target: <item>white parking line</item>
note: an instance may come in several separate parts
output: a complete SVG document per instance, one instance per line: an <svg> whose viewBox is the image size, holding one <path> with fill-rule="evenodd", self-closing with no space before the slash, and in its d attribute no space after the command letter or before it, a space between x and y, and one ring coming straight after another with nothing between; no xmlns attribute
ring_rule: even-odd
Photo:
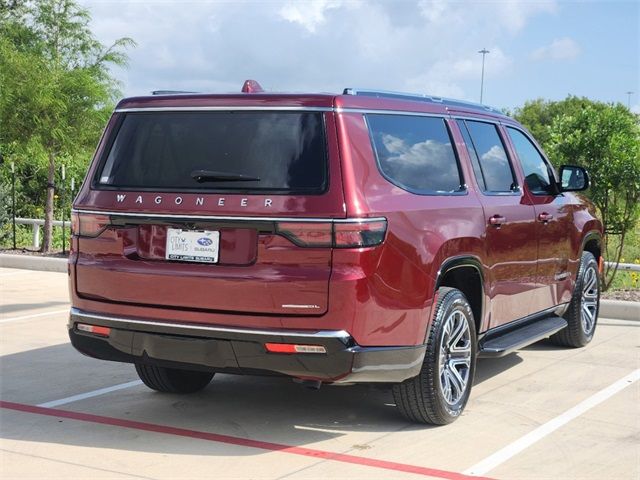
<svg viewBox="0 0 640 480"><path fill-rule="evenodd" d="M69 308L65 308L67 309L61 310L49 311L40 313L21 316L15 317L4 318L0 319L0 324L6 323L33 318L42 317L50 315L56 315L62 313L69 313Z"/></svg>
<svg viewBox="0 0 640 480"><path fill-rule="evenodd" d="M48 402L37 405L38 407L47 408L52 408L93 397L120 390L137 386L143 383L139 380L133 381L104 388L68 397L61 399Z"/></svg>
<svg viewBox="0 0 640 480"><path fill-rule="evenodd" d="M567 423L593 408L640 379L640 369L637 369L611 385L593 395L572 408L537 428L528 434L515 441L466 470L462 474L478 476L484 475L498 466L524 450Z"/></svg>

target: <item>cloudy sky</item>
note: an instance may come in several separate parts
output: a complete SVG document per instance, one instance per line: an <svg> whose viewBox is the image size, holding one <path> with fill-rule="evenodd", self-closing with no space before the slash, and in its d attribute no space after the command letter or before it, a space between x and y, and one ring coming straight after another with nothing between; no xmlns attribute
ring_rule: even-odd
<svg viewBox="0 0 640 480"><path fill-rule="evenodd" d="M126 96L144 94L157 89L177 89L216 92L238 91L246 78L257 79L267 90L340 92L345 86L428 93L475 101L479 100L481 57L476 51L487 48L484 102L499 107L513 107L535 97L562 99L569 93L601 100L627 102L626 91L633 90L632 108L640 112L640 1L575 1L537 0L533 1L361 0L252 1L80 0L93 14L92 28L105 45L122 36L132 37L139 45L130 52L130 64L127 70L115 70Z"/></svg>

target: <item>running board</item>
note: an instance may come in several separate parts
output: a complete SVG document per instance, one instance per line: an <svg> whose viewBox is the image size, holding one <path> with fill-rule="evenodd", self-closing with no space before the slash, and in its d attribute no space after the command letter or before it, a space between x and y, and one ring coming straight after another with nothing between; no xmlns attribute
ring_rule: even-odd
<svg viewBox="0 0 640 480"><path fill-rule="evenodd" d="M493 334L489 332L486 337L481 340L479 347L479 357L501 357L550 336L568 326L567 322L564 318L554 316L540 319L531 322L524 325L500 331Z"/></svg>

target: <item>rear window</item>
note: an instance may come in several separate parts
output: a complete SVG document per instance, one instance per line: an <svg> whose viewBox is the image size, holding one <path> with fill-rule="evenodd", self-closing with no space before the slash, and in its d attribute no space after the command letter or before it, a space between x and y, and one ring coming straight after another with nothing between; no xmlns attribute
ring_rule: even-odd
<svg viewBox="0 0 640 480"><path fill-rule="evenodd" d="M448 194L464 192L463 182L448 130L443 118L405 115L369 114L367 119L379 167L384 176L394 184L412 193L425 194Z"/></svg>
<svg viewBox="0 0 640 480"><path fill-rule="evenodd" d="M144 112L125 114L95 180L96 188L165 191L185 191L194 190L313 194L325 192L327 186L327 170L326 147L322 113L276 112Z"/></svg>

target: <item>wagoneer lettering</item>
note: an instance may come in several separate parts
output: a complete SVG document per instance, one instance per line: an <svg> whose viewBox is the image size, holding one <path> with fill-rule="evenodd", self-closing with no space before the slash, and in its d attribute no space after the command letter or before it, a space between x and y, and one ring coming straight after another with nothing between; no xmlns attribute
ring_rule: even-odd
<svg viewBox="0 0 640 480"><path fill-rule="evenodd" d="M535 141L517 122L491 107L420 95L348 89L342 94L266 94L256 86L252 93L222 95L188 94L130 98L119 102L73 206L73 230L69 280L72 308L68 327L72 344L82 353L100 359L132 363L146 386L162 392L187 393L205 388L216 373L284 375L314 386L374 382L390 385L400 414L417 423L447 424L460 416L470 395L477 356L501 356L549 336L558 345L581 347L591 342L597 325L602 226L590 203L571 192L588 189L588 174L581 167L563 166L559 177ZM557 178L571 178L573 183L561 185Z"/></svg>
<svg viewBox="0 0 640 480"><path fill-rule="evenodd" d="M193 206L205 206L205 200L207 205L216 205L221 207L228 206L232 206L226 204L226 198L221 197L210 199L206 199L203 197L198 197L193 200ZM247 198L236 199L236 206L241 207L248 207L251 200ZM169 197L175 205L180 205L186 200L181 196L176 196L172 197ZM262 203L264 207L272 207L273 201L271 198L260 199L259 203ZM116 203L125 203L127 196L126 194L116 194ZM158 205L162 203L165 198L163 195L153 196L153 202ZM136 204L144 204L144 199L143 195L137 195L135 201Z"/></svg>

